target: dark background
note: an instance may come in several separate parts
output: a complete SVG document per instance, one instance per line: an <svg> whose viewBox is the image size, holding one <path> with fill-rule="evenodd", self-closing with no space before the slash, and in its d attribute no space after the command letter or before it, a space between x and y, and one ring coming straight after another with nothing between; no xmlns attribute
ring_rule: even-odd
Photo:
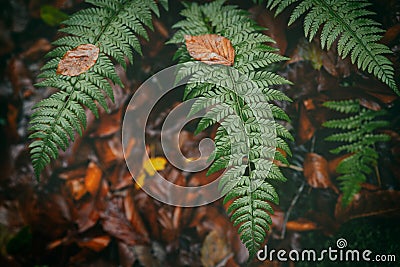
<svg viewBox="0 0 400 267"><path fill-rule="evenodd" d="M41 9L48 5L69 14L88 6L78 0L0 0L0 266L240 266L244 266L247 254L225 212L221 200L200 208L182 208L165 205L151 198L134 185L124 163L120 141L120 123L127 102L140 84L154 73L173 64L174 45L164 45L174 32L171 26L180 20L179 12L183 7L179 1L170 1L170 12L162 11L160 18L154 18L155 33L149 31L150 41L141 40L144 57L136 56L134 64L125 73L117 67L126 88L114 87L116 102L110 103L111 114L102 113L98 121L88 112L88 127L83 136L79 138L48 167L39 182L34 178L29 156L27 130L32 105L52 93L52 89L34 87L39 70L45 61L44 56L51 48L51 42L57 38L57 26L44 19ZM291 103L279 103L293 120L286 125L297 141L290 144L294 155L290 160L294 168L284 168L288 182L277 185L282 203L275 208L272 227L268 239L268 247L276 249L294 249L335 247L337 238L346 238L350 248L368 249L377 254L395 254L400 261L399 194L400 169L399 100L389 88L368 74L359 71L347 60L340 59L334 47L329 51L321 50L318 38L309 43L304 39L301 19L289 28L286 25L290 9L277 18L262 5L258 6L249 1L227 1L250 11L251 16L261 25L270 29L265 32L275 39L280 53L290 57L291 61L275 67L277 71L295 84L279 88L295 101ZM380 156L377 172L371 175L354 202L347 208L340 207L335 170L338 160L328 151L338 144L323 141L332 131L322 128L321 123L338 115L322 107L324 100L359 98L364 107L372 109L388 109L388 115L384 118L392 124L384 131L392 137L391 141L377 146ZM378 13L373 18L381 23L386 32L381 42L389 46L394 53L390 57L399 78L400 32L400 2L392 0L374 1L370 9ZM153 113L147 125L149 138L148 147L152 157L163 157L159 142L160 126L166 114L182 97L182 87L166 97ZM183 173L168 164L161 172L173 182L184 185L197 185L213 180L204 173ZM197 144L203 138L213 134L214 128L196 137L189 126L182 134L180 150L188 157L198 156ZM251 266L317 266L310 263L259 262L255 259ZM314 176L304 177L302 170L310 157L316 158L317 164L310 167ZM366 266L366 263L352 264L322 262L319 266ZM137 173L143 172L142 163L138 163ZM309 186L317 181L319 189ZM381 263L377 266L397 266Z"/></svg>

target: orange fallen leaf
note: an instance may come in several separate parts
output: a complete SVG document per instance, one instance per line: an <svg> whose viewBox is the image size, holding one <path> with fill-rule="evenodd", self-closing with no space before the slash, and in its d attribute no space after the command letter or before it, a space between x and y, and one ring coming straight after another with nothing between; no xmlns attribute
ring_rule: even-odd
<svg viewBox="0 0 400 267"><path fill-rule="evenodd" d="M93 162L90 162L88 166L88 167L85 178L85 186L87 191L92 195L96 195L98 191L100 184L102 176L102 172L100 168Z"/></svg>
<svg viewBox="0 0 400 267"><path fill-rule="evenodd" d="M309 98L304 100L303 101L304 106L307 111L314 110L316 109L316 107L314 103L314 100Z"/></svg>
<svg viewBox="0 0 400 267"><path fill-rule="evenodd" d="M234 63L235 52L230 40L222 36L214 34L206 34L202 35L195 36L187 35L185 36L186 46L189 53L194 59L198 60L211 65L215 64L219 64L228 66L232 66Z"/></svg>
<svg viewBox="0 0 400 267"><path fill-rule="evenodd" d="M300 218L294 221L288 221L286 225L286 229L290 231L296 231L300 232L307 231L315 230L318 228L315 222L302 218Z"/></svg>
<svg viewBox="0 0 400 267"><path fill-rule="evenodd" d="M122 113L123 109L119 109L118 111L113 113L114 114L103 114L99 122L98 127L96 127L94 132L91 135L91 137L106 137L111 135L120 130L121 125Z"/></svg>
<svg viewBox="0 0 400 267"><path fill-rule="evenodd" d="M101 236L93 238L89 240L78 241L77 243L78 245L79 246L83 248L85 247L97 252L99 252L103 250L103 249L107 247L111 240L111 239L109 236L105 235L106 236Z"/></svg>
<svg viewBox="0 0 400 267"><path fill-rule="evenodd" d="M61 245L67 241L67 238L65 237L61 239L58 239L48 244L46 248L49 250L51 250Z"/></svg>
<svg viewBox="0 0 400 267"><path fill-rule="evenodd" d="M57 72L55 73L68 76L76 76L81 74L85 72L91 68L96 62L98 58L99 54L99 49L97 46L90 44L84 44L78 46L75 48L66 52L62 59L60 61L58 65Z"/></svg>

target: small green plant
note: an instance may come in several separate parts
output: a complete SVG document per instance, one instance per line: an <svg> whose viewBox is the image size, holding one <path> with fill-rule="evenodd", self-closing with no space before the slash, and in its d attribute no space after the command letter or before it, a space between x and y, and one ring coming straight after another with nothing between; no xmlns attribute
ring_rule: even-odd
<svg viewBox="0 0 400 267"><path fill-rule="evenodd" d="M391 138L387 135L382 133L376 133L377 129L388 126L388 122L378 118L386 113L385 110L376 111L367 109L361 106L358 100L343 100L341 101L328 101L324 103L324 106L333 110L346 114L352 114L351 116L341 119L327 121L322 125L328 128L339 129L342 131L326 138L327 141L343 142L346 143L330 151L335 154L343 152L351 153L350 155L341 161L337 167L337 172L341 175L337 178L341 181L341 189L343 193L342 202L344 206L348 205L352 200L354 195L360 191L362 182L366 182L367 175L371 174L377 165L379 156L375 148L375 143L387 141Z"/></svg>
<svg viewBox="0 0 400 267"><path fill-rule="evenodd" d="M338 40L337 47L338 53L343 59L349 55L353 64L356 63L358 68L372 74L387 85L398 94L400 94L394 79L394 73L393 64L383 54L390 54L393 52L386 46L377 42L383 37L380 34L385 31L378 27L381 24L367 17L376 13L367 10L366 8L372 4L366 0L271 0L267 0L267 7L271 9L276 8L275 14L277 15L292 4L297 3L288 23L290 25L305 14L304 23L304 32L311 42L322 26L320 40L322 48L330 49L333 43Z"/></svg>
<svg viewBox="0 0 400 267"><path fill-rule="evenodd" d="M269 159L268 152L274 144L282 150L272 150L272 155L283 162L288 163L283 153L292 155L284 139L293 140L291 134L281 125L272 120L272 126L276 128L276 137L270 134L268 127L263 127L257 117L270 109L274 118L289 121L288 117L283 110L270 102L277 100L291 101L282 92L269 88L273 85L290 83L276 74L267 70L272 64L288 59L275 53L276 49L265 44L265 42L274 42L269 37L260 33L261 28L256 25L248 16L246 12L234 6L223 5L224 1L216 1L202 6L195 3L187 4L181 14L185 19L177 23L174 27L179 29L169 43L184 43L184 35L217 34L227 38L231 41L236 54L233 68L245 77L249 77L251 81L261 89L263 96L258 95L256 90L249 85L245 78L236 78L233 72L227 71L223 68L212 68L208 65L189 65L183 68L181 72L194 74L203 78L204 82L190 84L185 88L185 99L197 98L192 110L193 114L200 108L207 107L212 115L221 124L217 131L215 139L216 148L214 154L210 157L216 159L209 168L208 174L227 168L220 181L221 194L226 194L224 202L232 201L227 210L234 224L238 226L241 239L248 249L250 254L250 259L254 256L264 241L271 222L270 214L274 212L269 202L277 204L279 200L277 193L270 182L274 180L285 181L286 179L276 165ZM193 60L190 56L185 45L181 45L175 56L182 62L187 62ZM205 116L199 122L196 132L200 132L215 123L210 117ZM214 79L220 81L224 86L206 83ZM230 107L216 107L212 106L219 101ZM259 98L265 98L268 102L263 103ZM244 129L244 134L239 129L241 124ZM236 136L234 144L230 138ZM260 182L254 187L255 180Z"/></svg>
<svg viewBox="0 0 400 267"><path fill-rule="evenodd" d="M82 129L86 128L86 115L83 107L88 107L98 118L97 101L107 112L108 109L103 91L113 100L113 90L108 80L122 87L124 87L114 68L111 57L126 69L125 56L132 63L133 59L132 48L141 55L141 49L137 36L148 38L144 25L152 29L152 20L151 11L159 16L159 10L154 0L137 1L131 0L87 0L86 2L97 6L79 11L62 23L67 26L59 30L69 35L52 42L56 47L46 55L50 59L42 68L39 77L45 80L35 85L39 87L53 87L60 90L36 104L30 122L32 133L29 138L36 139L30 144L32 161L37 179L41 172L50 161L58 157L58 148L65 150L69 145L69 140L74 140L74 130L82 136ZM99 55L95 64L88 70L77 76L58 74L56 70L65 53L83 44L92 44L99 48ZM166 7L166 1L160 2Z"/></svg>

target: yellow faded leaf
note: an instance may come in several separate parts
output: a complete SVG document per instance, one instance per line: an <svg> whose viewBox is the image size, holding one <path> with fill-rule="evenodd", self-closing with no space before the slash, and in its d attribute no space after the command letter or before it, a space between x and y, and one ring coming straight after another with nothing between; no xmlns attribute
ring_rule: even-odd
<svg viewBox="0 0 400 267"><path fill-rule="evenodd" d="M164 169L167 162L165 158L163 157L154 157L156 158L151 158L144 163L143 167L147 174L151 176L153 176L154 175L156 171L160 171Z"/></svg>
<svg viewBox="0 0 400 267"><path fill-rule="evenodd" d="M146 175L151 176L152 176L157 172L155 171L160 171L164 169L167 162L165 158L163 157L156 157L154 158L150 158L149 160L145 161L143 165L143 169L140 173L136 179L136 184L135 186L137 189L142 187L143 186Z"/></svg>
<svg viewBox="0 0 400 267"><path fill-rule="evenodd" d="M144 172L140 172L139 176L134 180L136 181L135 188L137 189L141 188L144 184L145 176L146 176Z"/></svg>

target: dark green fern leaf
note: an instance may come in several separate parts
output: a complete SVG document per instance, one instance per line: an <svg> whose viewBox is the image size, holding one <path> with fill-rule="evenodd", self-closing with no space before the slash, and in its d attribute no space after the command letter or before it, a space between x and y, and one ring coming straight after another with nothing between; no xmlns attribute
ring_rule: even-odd
<svg viewBox="0 0 400 267"><path fill-rule="evenodd" d="M158 8L154 0L139 1L133 0L86 0L95 6L90 8L79 11L62 23L67 26L59 30L68 35L53 42L56 47L46 55L50 59L42 68L42 73L37 77L45 79L36 85L42 87L53 87L61 90L35 105L33 114L30 123L32 133L29 138L35 139L30 146L32 162L37 179L41 172L50 161L58 157L58 148L65 150L74 139L75 131L81 135L86 126L86 116L84 107L88 108L98 117L98 107L96 103L108 111L105 95L114 100L113 91L108 79L114 84L123 85L115 70L111 58L126 68L125 56L132 63L133 57L132 49L141 54L141 49L137 36L148 38L144 25L152 27L152 21L151 12L159 14ZM82 44L93 44L100 48L99 56L94 66L80 75L73 77L56 73L57 66L66 52ZM166 0L161 2L166 6Z"/></svg>
<svg viewBox="0 0 400 267"><path fill-rule="evenodd" d="M181 63L188 62L178 71L178 80L189 75L192 82L186 86L184 94L185 99L195 98L196 102L192 105L191 115L206 107L206 115L200 120L196 133L219 122L215 140L216 147L209 160L215 159L209 169L208 174L224 169L219 185L222 195L226 194L224 202L233 201L228 210L234 224L238 226L241 239L249 250L250 258L254 256L264 241L271 222L272 207L270 203L278 204L279 198L270 182L274 180L285 181L285 178L277 166L272 163L275 155L283 162L287 162L285 155L276 149L278 147L290 154L290 150L284 139L293 139L287 129L275 122L273 118L288 121L288 117L283 110L273 104L272 101L279 100L291 101L280 91L270 88L271 85L290 83L280 76L266 70L272 64L288 59L275 53L275 49L264 44L273 40L259 32L260 28L249 18L247 13L234 6L224 5L224 1L215 1L206 5L187 4L181 14L185 18L173 26L178 30L169 43L183 44L185 35L218 34L231 40L236 55L233 67L213 66L193 61L184 45L180 46L175 56Z"/></svg>
<svg viewBox="0 0 400 267"><path fill-rule="evenodd" d="M322 26L321 37L321 47L329 49L336 40L338 40L337 46L339 55L343 58L350 56L352 63L357 64L358 68L372 74L387 85L398 94L400 94L394 78L394 73L393 64L383 55L392 53L390 49L386 46L376 42L381 39L381 34L385 31L379 28L380 24L367 17L374 14L366 9L371 4L366 0L271 0L267 0L267 7L271 9L276 8L276 14L280 13L289 6L295 3L297 4L289 20L289 25L305 14L304 23L304 31L306 36L311 41Z"/></svg>
<svg viewBox="0 0 400 267"><path fill-rule="evenodd" d="M368 175L372 173L374 167L377 166L378 154L374 147L377 142L384 142L390 139L388 135L375 133L377 129L388 126L388 122L378 118L386 113L384 110L376 111L367 109L361 106L358 100L344 100L340 101L328 101L324 103L324 106L336 111L346 114L352 115L346 118L327 121L323 124L325 127L342 130L341 132L328 136L325 140L345 143L330 151L336 154L343 152L352 154L340 162L336 169L339 174L338 180L340 181L341 189L343 193L342 202L344 206L348 205L352 200L354 195L360 191L362 183L366 181Z"/></svg>

